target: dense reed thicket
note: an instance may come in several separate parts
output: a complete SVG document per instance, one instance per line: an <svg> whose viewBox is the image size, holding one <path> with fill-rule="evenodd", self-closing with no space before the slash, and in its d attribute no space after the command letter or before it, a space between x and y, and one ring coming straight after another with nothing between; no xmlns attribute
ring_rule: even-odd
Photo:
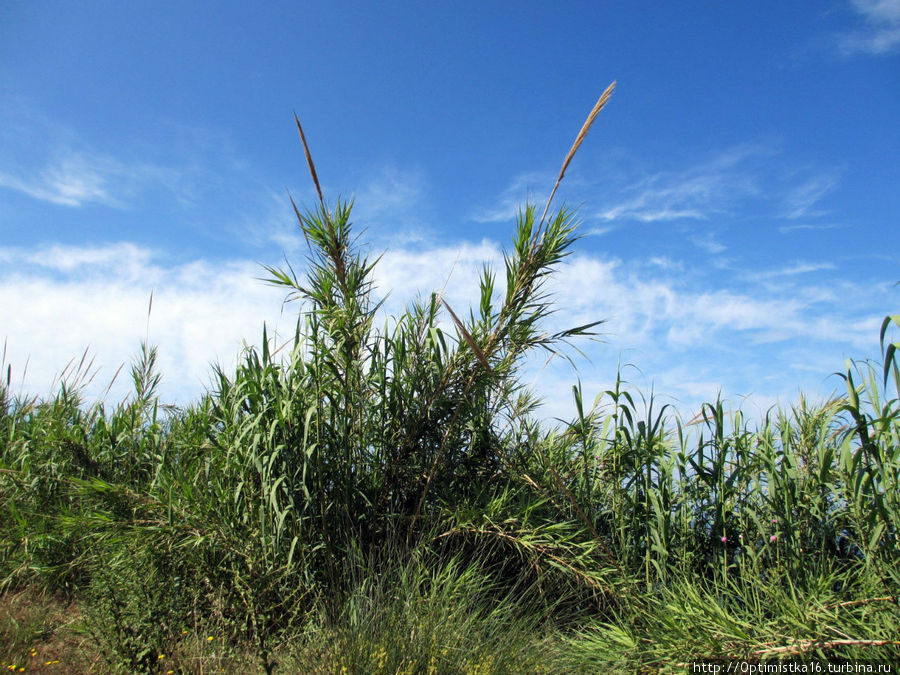
<svg viewBox="0 0 900 675"><path fill-rule="evenodd" d="M202 672L260 668L267 672L378 673L624 672L666 670L700 659L857 658L893 663L900 658L898 543L900 524L900 432L896 346L886 340L890 317L882 330L883 364L848 364L845 394L820 404L801 403L752 427L717 400L689 421L630 392L620 378L589 407L575 386L572 421L550 429L535 422L536 401L518 378L524 357L538 348L558 353L570 339L591 334L596 323L549 335L543 325L554 304L545 284L578 240L572 212L522 209L500 278L485 267L477 306L459 315L437 294L413 302L405 313L381 325L371 283L374 265L354 239L349 202L328 207L319 189L319 205L307 212L294 209L311 251L302 277L291 268L266 268L268 281L283 287L300 309L294 338L280 347L264 330L259 348L247 348L233 373L217 367L211 392L183 410L159 402L155 349L144 343L132 368L134 393L115 407L81 401L77 373L47 399L13 397L8 377L0 387L0 582L9 619L0 628L0 656L5 666L36 662L29 649L69 630L71 650L96 654L93 663L42 666L48 672ZM22 609L23 598L78 602L79 611L67 627ZM561 177L611 90L599 102L562 166Z"/></svg>

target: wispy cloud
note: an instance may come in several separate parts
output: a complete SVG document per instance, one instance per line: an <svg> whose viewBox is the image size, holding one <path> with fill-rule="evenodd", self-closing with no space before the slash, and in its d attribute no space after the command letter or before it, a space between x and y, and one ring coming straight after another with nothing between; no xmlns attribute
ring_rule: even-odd
<svg viewBox="0 0 900 675"><path fill-rule="evenodd" d="M717 255L727 250L727 247L718 240L713 233L699 233L691 236L690 241L702 251L708 254Z"/></svg>
<svg viewBox="0 0 900 675"><path fill-rule="evenodd" d="M524 204L534 201L534 189L552 184L553 178L549 172L541 172L535 171L522 173L514 178L506 189L495 199L491 205L476 209L470 216L473 221L481 223L508 222L513 222Z"/></svg>
<svg viewBox="0 0 900 675"><path fill-rule="evenodd" d="M836 269L835 264L828 262L813 263L801 262L796 263L783 267L748 275L748 279L762 280L786 277L791 277L823 271Z"/></svg>
<svg viewBox="0 0 900 675"><path fill-rule="evenodd" d="M178 196L183 196L184 186L180 171L172 167L140 161L129 162L89 148L80 143L76 147L63 144L52 147L43 147L44 158L40 159L40 149L32 146L32 152L9 153L0 160L0 187L15 191L37 200L61 206L78 207L96 204L117 208L125 208L131 198L145 190L159 187L171 191Z"/></svg>
<svg viewBox="0 0 900 675"><path fill-rule="evenodd" d="M82 131L50 118L23 101L0 101L0 199L8 203L12 191L47 204L77 209L96 205L146 214L155 210L183 215L203 209L206 218L220 216L212 213L218 204L228 204L227 210L231 214L235 202L257 201L255 193L266 194L256 173L234 157L227 142L200 129L177 128L168 130L164 143L140 135L117 146L101 137L88 138Z"/></svg>
<svg viewBox="0 0 900 675"><path fill-rule="evenodd" d="M587 236L603 236L617 229L613 226L604 226L602 227L592 227L585 230L584 234Z"/></svg>
<svg viewBox="0 0 900 675"><path fill-rule="evenodd" d="M674 271L680 271L684 269L684 264L680 261L671 260L671 258L658 256L653 256L646 260L647 264L648 264L663 270Z"/></svg>
<svg viewBox="0 0 900 675"><path fill-rule="evenodd" d="M370 173L370 175L362 180L362 188L355 193L355 212L361 221L377 223L386 219L408 219L414 216L424 200L427 192L427 185L423 172L411 169L404 169L394 165L385 165Z"/></svg>
<svg viewBox="0 0 900 675"><path fill-rule="evenodd" d="M823 230L838 229L845 226L832 223L819 224L811 223L804 223L802 224L796 224L779 226L778 231L784 234L797 231L814 231Z"/></svg>
<svg viewBox="0 0 900 675"><path fill-rule="evenodd" d="M762 156L770 156L774 151L761 146L741 145L730 149L705 162L677 171L658 172L642 179L624 189L625 197L616 203L602 209L597 215L604 220L630 219L645 222L680 220L704 220L727 211L738 200L757 194L760 190L757 174L745 166L748 160Z"/></svg>
<svg viewBox="0 0 900 675"><path fill-rule="evenodd" d="M609 160L609 168L601 175L588 178L576 173L570 177L568 201L606 204L588 216L590 221L600 223L585 230L586 235L602 235L625 223L672 223L687 230L686 238L706 255L718 255L726 250L727 238L721 239L722 229L730 222L761 216L770 219L804 219L813 222L827 213L821 206L822 200L839 185L839 174L833 169L819 170L814 167L797 167L781 156L778 148L771 143L747 142L725 149L701 161L691 161L679 167L653 171L634 157L622 154ZM547 184L550 175L535 172L517 175L490 207L480 209L473 214L473 221L488 222L513 219L533 186ZM702 224L703 232L692 229Z"/></svg>
<svg viewBox="0 0 900 675"><path fill-rule="evenodd" d="M353 215L354 221L364 225L369 239L376 247L389 248L419 245L432 240L437 236L435 224L438 220L434 211L430 184L425 172L419 168L389 164L384 164L366 170L355 180L360 187L353 191L354 203Z"/></svg>
<svg viewBox="0 0 900 675"><path fill-rule="evenodd" d="M845 54L864 53L877 55L890 53L900 49L900 0L851 0L851 5L863 21L863 27L839 36L839 47Z"/></svg>
<svg viewBox="0 0 900 675"><path fill-rule="evenodd" d="M789 189L785 197L785 201L787 209L785 215L788 219L793 219L819 217L828 213L823 210L814 210L813 207L829 192L839 183L839 178L836 173L813 176L805 180L800 184Z"/></svg>
<svg viewBox="0 0 900 675"><path fill-rule="evenodd" d="M86 202L96 201L103 203L112 202L105 185L103 177L89 167L72 165L83 163L70 161L48 168L36 177L22 179L4 172L0 173L0 186L18 191L36 199L62 205L79 206Z"/></svg>
<svg viewBox="0 0 900 675"><path fill-rule="evenodd" d="M828 212L819 207L823 199L839 185L839 173L832 169L821 171L814 168L790 166L789 161L779 157L777 148L763 143L745 143L725 150L704 161L641 176L622 170L616 178L620 187L605 187L604 195L614 194L613 200L595 214L600 219L611 222L629 220L647 223L682 221L686 225L707 222L709 231L702 235L696 234L690 239L709 253L720 253L724 248L712 236L712 229L720 229L720 224L730 219L745 218L749 213L762 214L770 218L806 219L814 221Z"/></svg>
<svg viewBox="0 0 900 675"><path fill-rule="evenodd" d="M228 225L229 231L243 242L257 249L266 248L272 245L285 254L293 254L302 248L305 243L287 193L260 187L251 191L241 200L242 210L239 214L233 214ZM297 195L293 195L293 199L301 201L297 208L302 208L303 200Z"/></svg>
<svg viewBox="0 0 900 675"><path fill-rule="evenodd" d="M59 205L78 207L87 204L95 203L118 207L123 205L123 197L122 190L116 190L116 184L127 178L125 168L110 158L67 152L64 156L33 172L22 171L19 176L7 171L0 171L0 186L21 192L35 199Z"/></svg>

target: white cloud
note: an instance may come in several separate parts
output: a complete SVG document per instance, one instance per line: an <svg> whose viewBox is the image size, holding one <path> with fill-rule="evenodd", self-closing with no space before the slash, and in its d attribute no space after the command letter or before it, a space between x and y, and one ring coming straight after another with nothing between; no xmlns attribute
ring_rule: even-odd
<svg viewBox="0 0 900 675"><path fill-rule="evenodd" d="M19 258L33 265L47 268L59 272L70 273L81 268L85 271L102 271L114 266L123 278L136 279L143 271L147 270L154 253L130 243L123 242L96 247L81 247L53 245L29 252L20 252Z"/></svg>
<svg viewBox="0 0 900 675"><path fill-rule="evenodd" d="M601 319L606 344L580 343L591 362L578 361L587 396L611 387L619 355L625 354L648 375L637 384L678 401L680 409L690 410L722 391L731 398L752 394L759 400L790 399L799 388L815 395L829 373L840 368L846 356L872 356L882 317L878 310L888 290L845 282L829 283L828 288L801 284L806 272L831 270L828 264L798 263L769 273L791 281L791 285L752 285L746 290L709 287L684 274L681 261L655 257L638 264L579 252L560 268L549 284L558 306L546 329L553 331ZM148 328L148 302L153 292L148 338L159 347L164 399L186 404L209 382L211 361L231 368L244 340L258 344L263 321L286 338L294 331L295 304L282 311L283 292L255 280L263 273L257 264L245 260L170 262L165 255L126 242L93 248L56 246L30 250L0 248L0 260L6 261L0 280L0 304L4 309L3 338L7 339L7 362L13 366L14 387L28 361L25 391L45 395L70 358L79 358L87 347L100 371L89 392L98 396L121 364L129 362ZM384 311L396 316L417 293L440 290L462 317L477 297L482 264L487 262L498 272L497 295L502 294L502 254L498 243L485 240L440 246L395 247L385 253L375 272L380 296L392 290ZM550 399L544 414L563 417L571 412L571 386L577 378L566 363L557 361L546 367L536 362L530 372L538 392ZM127 392L128 378L120 376L110 396L115 401Z"/></svg>
<svg viewBox="0 0 900 675"><path fill-rule="evenodd" d="M804 272L801 264L784 270L795 283L770 287L755 285L744 291L706 288L698 283L689 283L674 266L659 266L662 272L652 273L653 259L645 267L580 255L561 271L555 285L562 310L554 320L560 327L603 318L608 320L602 327L609 346L591 348L591 372L607 372L607 388L616 365L615 355L624 353L648 375L638 382L646 393L655 382L657 392L678 401L680 410L696 410L701 402L714 399L720 391L731 400L752 394L752 401L794 401L799 390L824 397L833 385L827 382L828 374L841 368L845 358L871 356L877 352L877 335L886 289L874 289L846 282L835 282L832 289L798 285ZM806 372L793 368L800 354L808 359ZM848 308L844 299L853 296L858 304ZM683 372L672 369L675 363Z"/></svg>
<svg viewBox="0 0 900 675"><path fill-rule="evenodd" d="M900 0L851 0L852 7L861 17L865 25L859 29L839 36L839 46L846 55L860 52L878 55L892 52L900 48Z"/></svg>
<svg viewBox="0 0 900 675"><path fill-rule="evenodd" d="M477 298L483 265L487 263L495 270L502 269L502 253L498 245L486 239L479 243L463 243L456 246L444 246L414 249L394 248L386 251L375 270L375 277L379 295L389 295L387 309L393 313L399 313L416 294L426 294L432 291L439 291L461 316L459 308L467 306ZM496 286L498 292L502 287L502 279L498 279Z"/></svg>
<svg viewBox="0 0 900 675"><path fill-rule="evenodd" d="M241 261L218 264L202 261L164 267L163 257L126 243L94 249L58 247L26 254L21 259L44 267L23 266L0 278L0 306L4 307L3 337L7 340L7 362L13 367L14 383L27 364L26 391L46 394L67 362L88 349L99 371L88 393L97 396L122 364L129 362L147 332L149 299L153 293L153 305L149 320L149 341L159 345L160 363L167 395L183 403L194 397L209 379L209 363L218 359L233 364L243 338L258 342L263 321L292 327L292 321L279 318L283 293L253 280L261 274L258 265ZM119 377L111 395L120 398L127 390L127 378Z"/></svg>

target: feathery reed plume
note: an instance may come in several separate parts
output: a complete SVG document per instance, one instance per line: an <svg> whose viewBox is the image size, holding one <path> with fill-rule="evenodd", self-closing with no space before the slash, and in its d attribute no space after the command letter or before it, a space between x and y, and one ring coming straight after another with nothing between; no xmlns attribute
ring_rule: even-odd
<svg viewBox="0 0 900 675"><path fill-rule="evenodd" d="M326 207L323 195L309 147L297 115L294 111L294 116L312 179L316 189L322 210L322 217L326 227L330 234L333 244L337 244L335 229ZM340 246L335 246L328 251L335 265L336 272L342 288L346 291L346 272L345 263L342 256L342 250ZM293 199L289 194L290 200L296 216L303 227L304 219L301 215Z"/></svg>
<svg viewBox="0 0 900 675"><path fill-rule="evenodd" d="M564 160L556 182L551 192L539 222L537 232L540 233L542 227L555 193L562 181L566 170L571 161L587 134L596 117L606 104L612 93L617 82L613 81L602 94L588 116Z"/></svg>
<svg viewBox="0 0 900 675"><path fill-rule="evenodd" d="M294 114L296 125L298 129L301 141L303 145L306 158L312 179L316 188L320 203L324 206L324 199L311 154L303 130L296 112Z"/></svg>

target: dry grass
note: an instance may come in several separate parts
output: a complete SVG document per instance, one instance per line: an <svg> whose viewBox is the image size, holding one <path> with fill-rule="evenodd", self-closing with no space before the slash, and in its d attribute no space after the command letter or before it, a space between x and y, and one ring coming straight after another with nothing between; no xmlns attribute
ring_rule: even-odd
<svg viewBox="0 0 900 675"><path fill-rule="evenodd" d="M27 590L15 592L10 591L0 596L0 669L7 670L14 665L17 673L23 667L27 673L66 674L74 675L103 672L102 655L81 637L75 628L81 618L77 605L62 598Z"/></svg>
<svg viewBox="0 0 900 675"><path fill-rule="evenodd" d="M557 179L546 204L540 220L538 229L539 233L544 222L555 194L564 177L566 171L576 153L601 110L605 107L615 88L616 83L614 80L602 94L591 111L576 137L574 142L566 156L563 162Z"/></svg>

